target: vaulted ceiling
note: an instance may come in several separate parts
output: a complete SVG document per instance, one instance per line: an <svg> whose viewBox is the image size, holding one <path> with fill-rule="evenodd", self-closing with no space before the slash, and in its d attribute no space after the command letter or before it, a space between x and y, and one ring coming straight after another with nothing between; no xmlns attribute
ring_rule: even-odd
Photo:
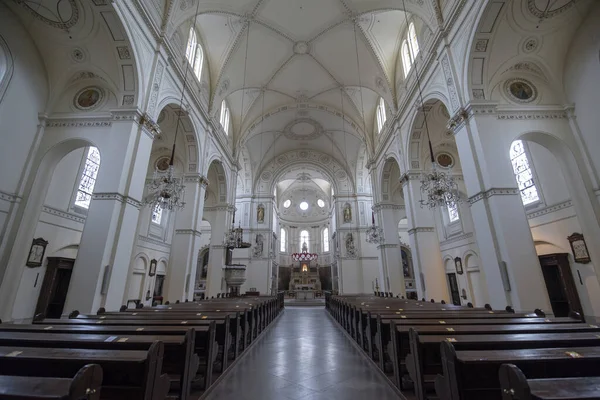
<svg viewBox="0 0 600 400"><path fill-rule="evenodd" d="M375 115L377 102L381 96L385 100L388 115L395 113L398 94L396 88L403 75L398 58L399 50L407 28L406 21L414 21L420 36L430 36L429 26L434 18L430 2L406 0L406 14L401 0L206 0L182 0L174 7L168 38L187 38L190 27L195 23L204 51L207 67L203 73L209 76L203 79L209 89L210 113L217 118L221 103L224 99L231 110L233 144L237 154L247 154L254 177L259 176L266 161L286 152L300 148L332 154L352 176L361 144L372 150L376 133Z"/></svg>

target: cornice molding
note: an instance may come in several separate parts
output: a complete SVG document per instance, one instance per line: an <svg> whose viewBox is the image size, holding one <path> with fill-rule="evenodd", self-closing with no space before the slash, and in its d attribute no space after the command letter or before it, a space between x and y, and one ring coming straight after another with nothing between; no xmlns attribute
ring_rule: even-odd
<svg viewBox="0 0 600 400"><path fill-rule="evenodd" d="M418 227L410 229L408 231L409 236L410 235L414 235L418 233L431 233L435 231L435 228L431 227Z"/></svg>
<svg viewBox="0 0 600 400"><path fill-rule="evenodd" d="M398 248L399 246L399 244L379 244L378 246L377 244L377 249L383 249L394 248Z"/></svg>
<svg viewBox="0 0 600 400"><path fill-rule="evenodd" d="M232 212L236 211L236 207L232 205L226 204L224 205L218 205L210 207L205 207L204 210L207 211L228 211Z"/></svg>
<svg viewBox="0 0 600 400"><path fill-rule="evenodd" d="M376 203L371 207L374 212L378 212L381 210L387 209L396 210L404 210L406 207L404 205L400 205L391 203Z"/></svg>
<svg viewBox="0 0 600 400"><path fill-rule="evenodd" d="M175 232L176 235L190 235L198 237L201 237L202 233L200 231L192 229L176 229Z"/></svg>
<svg viewBox="0 0 600 400"><path fill-rule="evenodd" d="M531 219L544 215L563 209L569 208L573 205L571 200L567 200L567 201L550 206L546 207L542 209L532 211L527 213L527 219Z"/></svg>
<svg viewBox="0 0 600 400"><path fill-rule="evenodd" d="M184 182L187 183L195 183L200 185L205 189L209 186L210 182L204 175L198 174L185 174L183 178Z"/></svg>
<svg viewBox="0 0 600 400"><path fill-rule="evenodd" d="M140 235L138 235L138 240L144 242L150 243L156 245L161 246L170 251L170 244L168 243L163 242L159 240L151 238L146 236Z"/></svg>
<svg viewBox="0 0 600 400"><path fill-rule="evenodd" d="M125 196L119 193L113 192L108 192L104 193L94 193L92 196L92 200L112 200L131 205L139 209L142 207L142 203L139 201L128 196Z"/></svg>
<svg viewBox="0 0 600 400"><path fill-rule="evenodd" d="M411 180L419 180L421 175L420 173L412 171L405 172L407 173L402 174L399 180L400 182L403 186L407 184Z"/></svg>
<svg viewBox="0 0 600 400"><path fill-rule="evenodd" d="M516 188L492 188L488 190L478 193L473 196L469 197L468 201L471 205L483 199L487 199L493 196L500 195L519 195L520 191Z"/></svg>
<svg viewBox="0 0 600 400"><path fill-rule="evenodd" d="M48 214L52 215L71 220L75 222L81 223L85 223L86 218L83 216L76 214L67 212L45 205L42 207L42 211Z"/></svg>
<svg viewBox="0 0 600 400"><path fill-rule="evenodd" d="M440 242L440 247L441 247L455 243L463 240L472 238L474 233L470 232L469 233L465 233L465 234L450 238L444 241Z"/></svg>
<svg viewBox="0 0 600 400"><path fill-rule="evenodd" d="M22 199L23 198L17 195L1 191L0 192L0 200L6 201L10 203L19 203Z"/></svg>
<svg viewBox="0 0 600 400"><path fill-rule="evenodd" d="M92 117L78 118L76 117L70 118L61 118L53 119L49 118L45 120L45 128L70 128L93 127L112 127L112 122L111 118L107 117Z"/></svg>

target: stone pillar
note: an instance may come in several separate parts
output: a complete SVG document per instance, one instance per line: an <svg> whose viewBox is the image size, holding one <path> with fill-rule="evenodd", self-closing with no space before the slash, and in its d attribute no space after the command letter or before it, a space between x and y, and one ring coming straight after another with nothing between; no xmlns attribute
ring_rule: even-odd
<svg viewBox="0 0 600 400"><path fill-rule="evenodd" d="M433 210L421 207L419 201L421 200L419 174L408 172L401 177L407 213L409 240L412 251L415 280L419 298L433 299L437 302L442 300L449 301L448 285L440 249L439 240L435 227ZM400 258L400 271L401 269L401 256Z"/></svg>
<svg viewBox="0 0 600 400"><path fill-rule="evenodd" d="M377 246L380 253L379 259L382 291L386 291L391 292L395 295L405 295L405 286L399 242L398 229L398 224L400 220L400 212L403 207L395 204L379 203L373 206L373 208L378 220L377 224L382 228L384 241Z"/></svg>
<svg viewBox="0 0 600 400"><path fill-rule="evenodd" d="M231 228L232 214L236 207L229 205L223 205L211 208L206 216L211 225L211 235L209 261L206 284L206 293L208 297L215 296L219 293L224 292L225 288L223 269L226 261L226 248L224 244L225 233Z"/></svg>
<svg viewBox="0 0 600 400"><path fill-rule="evenodd" d="M166 299L172 302L178 300L183 301L188 300L193 302L193 296L198 256L201 246L201 235L200 228L204 207L204 197L208 180L200 174L186 174L184 178L185 190L185 208L177 211L175 223L175 233L172 240L169 266L166 278Z"/></svg>
<svg viewBox="0 0 600 400"><path fill-rule="evenodd" d="M107 144L103 148L104 154L88 213L70 283L64 310L67 312L76 309L83 313L95 312L101 305L109 311L118 310L124 301L126 283L136 237L136 230L153 138L156 127L149 119L142 117L138 126L139 114L133 122L130 118L120 118L120 112L115 112Z"/></svg>
<svg viewBox="0 0 600 400"><path fill-rule="evenodd" d="M498 142L507 140L506 135L499 135L490 127L498 121L496 116L470 116L462 110L452 121L471 209L482 266L488 292L489 302L494 309L504 309L508 304L517 310L529 311L540 308L550 312L551 309L541 269L525 212L509 158L510 143ZM479 117L485 121L478 121Z"/></svg>

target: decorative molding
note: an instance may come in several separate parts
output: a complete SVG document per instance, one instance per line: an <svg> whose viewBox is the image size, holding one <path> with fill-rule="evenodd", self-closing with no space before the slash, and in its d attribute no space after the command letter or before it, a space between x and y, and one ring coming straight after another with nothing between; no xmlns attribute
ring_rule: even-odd
<svg viewBox="0 0 600 400"><path fill-rule="evenodd" d="M145 133L150 137L150 139L154 140L154 138L160 135L161 131L159 125L147 114L149 113L144 113L139 119L139 124L142 128Z"/></svg>
<svg viewBox="0 0 600 400"><path fill-rule="evenodd" d="M85 223L86 218L76 214L71 213L56 209L52 207L45 205L42 207L42 211L48 214L56 216L74 221L80 223Z"/></svg>
<svg viewBox="0 0 600 400"><path fill-rule="evenodd" d="M520 191L516 188L492 188L486 191L477 193L476 195L469 197L468 201L471 205L475 203L480 200L489 198L496 195L519 195Z"/></svg>
<svg viewBox="0 0 600 400"><path fill-rule="evenodd" d="M139 209L142 207L142 203L139 201L128 196L117 193L106 192L108 193L95 193L91 196L93 200L114 200L131 205Z"/></svg>
<svg viewBox="0 0 600 400"><path fill-rule="evenodd" d="M379 244L377 247L377 249L398 248L399 246L399 244Z"/></svg>
<svg viewBox="0 0 600 400"><path fill-rule="evenodd" d="M416 172L410 172L410 171L401 175L401 176L399 180L400 182L403 186L407 184L411 180L419 180L421 174L420 174Z"/></svg>
<svg viewBox="0 0 600 400"><path fill-rule="evenodd" d="M232 205L226 204L224 205L219 205L211 207L205 207L205 211L228 211L232 212L236 211L236 207Z"/></svg>
<svg viewBox="0 0 600 400"><path fill-rule="evenodd" d="M464 108L460 108L455 114L449 121L447 127L450 131L456 132L460 130L468 120L470 116L470 115Z"/></svg>
<svg viewBox="0 0 600 400"><path fill-rule="evenodd" d="M64 119L47 119L45 126L47 128L65 128L98 127L108 127L112 126L112 122L107 118L68 118Z"/></svg>
<svg viewBox="0 0 600 400"><path fill-rule="evenodd" d="M440 247L441 247L455 243L462 240L469 239L473 237L473 233L469 232L455 237L453 237L444 241L440 242Z"/></svg>
<svg viewBox="0 0 600 400"><path fill-rule="evenodd" d="M208 187L210 183L208 179L203 175L199 174L187 174L189 175L184 175L183 179L185 183L196 183L200 185L204 188Z"/></svg>
<svg viewBox="0 0 600 400"><path fill-rule="evenodd" d="M7 192L0 191L0 200L6 201L12 203L19 203L22 199L23 198L15 194L5 193Z"/></svg>
<svg viewBox="0 0 600 400"><path fill-rule="evenodd" d="M446 54L441 61L442 68L444 75L449 95L452 109L454 111L458 110L460 106L460 103L457 92L452 75L452 72L448 55Z"/></svg>
<svg viewBox="0 0 600 400"><path fill-rule="evenodd" d="M572 202L571 200L567 200L567 201L561 203L546 207L542 209L533 211L527 213L527 219L531 219L544 215L563 209L568 208L572 206Z"/></svg>
<svg viewBox="0 0 600 400"><path fill-rule="evenodd" d="M150 243L156 245L161 246L170 251L170 244L168 243L163 242L159 240L148 237L142 235L138 235L138 240L144 242Z"/></svg>
<svg viewBox="0 0 600 400"><path fill-rule="evenodd" d="M375 203L371 208L374 212L378 212L381 210L387 209L398 210L404 210L406 206L402 205L395 204L389 203Z"/></svg>
<svg viewBox="0 0 600 400"><path fill-rule="evenodd" d="M197 237L201 237L202 233L200 231L192 229L176 229L175 232L175 234L179 234L192 235Z"/></svg>
<svg viewBox="0 0 600 400"><path fill-rule="evenodd" d="M160 61L158 61L154 78L151 89L151 93L147 111L150 114L154 114L156 108L158 96L163 76L164 68L165 70L164 64ZM135 3L137 4L137 0Z"/></svg>
<svg viewBox="0 0 600 400"><path fill-rule="evenodd" d="M435 228L431 227L418 227L410 229L408 231L409 236L410 235L414 235L418 233L431 233L435 231Z"/></svg>

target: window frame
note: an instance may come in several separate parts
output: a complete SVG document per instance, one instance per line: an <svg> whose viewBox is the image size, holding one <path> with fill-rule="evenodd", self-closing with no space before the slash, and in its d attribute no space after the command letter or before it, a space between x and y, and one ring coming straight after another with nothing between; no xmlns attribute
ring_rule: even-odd
<svg viewBox="0 0 600 400"><path fill-rule="evenodd" d="M531 155L527 141L520 139L516 139L511 142L509 150L509 162L521 201L521 202L526 210L538 207L539 205L544 204L543 195L537 182L539 182L532 159ZM521 189L519 187L519 183L513 164L513 158L511 158L511 154L514 143L518 141L521 142L523 149L523 155L524 155L531 173L531 178L533 185L528 187L534 187L537 195L538 199L529 203L525 204L523 201L523 197ZM518 158L521 154L517 156Z"/></svg>
<svg viewBox="0 0 600 400"><path fill-rule="evenodd" d="M413 62L410 54L410 50L409 46L408 41L406 38L402 43L401 50L401 56L403 65L404 73L404 77L407 78L409 74L412 69L412 66Z"/></svg>
<svg viewBox="0 0 600 400"><path fill-rule="evenodd" d="M325 227L322 232L323 240L323 251L324 253L328 253L330 252L329 233L329 228L327 227Z"/></svg>
<svg viewBox="0 0 600 400"><path fill-rule="evenodd" d="M280 253L286 253L287 251L287 233L285 229L286 228L280 228Z"/></svg>
<svg viewBox="0 0 600 400"><path fill-rule="evenodd" d="M187 44L186 49L186 58L188 62L191 66L195 76L200 81L202 77L203 57L204 59L203 49L199 41L198 37L198 33L195 31L193 25L189 31Z"/></svg>
<svg viewBox="0 0 600 400"><path fill-rule="evenodd" d="M306 238L307 252L310 252L310 234L308 230L306 229L304 229L299 232L299 237L300 241L299 246L300 252L302 251L302 247L304 242L303 239L303 233L307 232L306 233Z"/></svg>
<svg viewBox="0 0 600 400"><path fill-rule="evenodd" d="M378 103L376 112L376 116L378 128L378 133L381 133L384 127L387 120L385 101L382 96L381 98L380 96Z"/></svg>
<svg viewBox="0 0 600 400"><path fill-rule="evenodd" d="M227 105L226 100L223 100L221 104L221 108L220 117L219 121L227 137L229 135L230 117L230 111L228 106Z"/></svg>
<svg viewBox="0 0 600 400"><path fill-rule="evenodd" d="M420 46L414 22L410 22L407 33L407 38L409 45L410 54L413 61L413 64L420 52Z"/></svg>
<svg viewBox="0 0 600 400"><path fill-rule="evenodd" d="M100 170L102 159L99 149L95 146L86 146L84 149L82 158L78 172L77 177L74 188L73 193L71 204L71 209L80 214L87 215L91 202L95 188L98 178L98 174ZM98 152L98 168L95 175L91 193L89 193L90 197L90 203L87 207L77 204L77 197L79 192L87 193L80 189L86 167L89 157L89 153L92 148L95 148Z"/></svg>

